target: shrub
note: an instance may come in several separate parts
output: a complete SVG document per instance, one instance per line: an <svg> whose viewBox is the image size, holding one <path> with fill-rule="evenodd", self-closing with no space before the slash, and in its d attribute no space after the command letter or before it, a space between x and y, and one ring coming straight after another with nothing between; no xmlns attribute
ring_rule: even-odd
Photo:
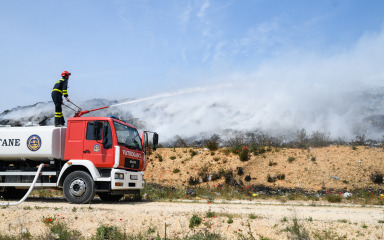
<svg viewBox="0 0 384 240"><path fill-rule="evenodd" d="M219 179L220 179L221 176L216 172L215 171L212 175L211 180L213 181Z"/></svg>
<svg viewBox="0 0 384 240"><path fill-rule="evenodd" d="M251 181L251 177L252 176L248 175L243 179L247 182L250 182Z"/></svg>
<svg viewBox="0 0 384 240"><path fill-rule="evenodd" d="M249 148L247 146L243 145L242 149L239 153L239 156L240 160L244 162L244 161L248 161L249 159Z"/></svg>
<svg viewBox="0 0 384 240"><path fill-rule="evenodd" d="M237 171L239 176L242 176L245 172L243 168L241 167L237 167Z"/></svg>
<svg viewBox="0 0 384 240"><path fill-rule="evenodd" d="M201 176L203 182L208 182L209 178L209 175L207 174L205 174Z"/></svg>
<svg viewBox="0 0 384 240"><path fill-rule="evenodd" d="M202 177L203 176L208 174L209 166L210 165L205 164L207 165L202 166L199 171L198 174L198 175Z"/></svg>
<svg viewBox="0 0 384 240"><path fill-rule="evenodd" d="M211 211L211 210L210 208L206 214L206 217L211 218L215 217L215 213Z"/></svg>
<svg viewBox="0 0 384 240"><path fill-rule="evenodd" d="M223 151L224 155L228 156L228 154L229 156L232 151L230 148L225 148L221 151Z"/></svg>
<svg viewBox="0 0 384 240"><path fill-rule="evenodd" d="M297 147L300 148L304 148L304 149L309 147L309 140L307 136L306 130L304 129L300 129L302 130L297 130L297 137L296 135Z"/></svg>
<svg viewBox="0 0 384 240"><path fill-rule="evenodd" d="M293 220L293 225L289 227L286 228L287 231L291 233L292 240L293 239L301 239L305 240L310 239L309 235L304 227L298 223L298 220L295 216Z"/></svg>
<svg viewBox="0 0 384 240"><path fill-rule="evenodd" d="M162 156L160 154L156 154L155 158L158 158L159 162L162 162L163 160Z"/></svg>
<svg viewBox="0 0 384 240"><path fill-rule="evenodd" d="M198 226L202 223L202 219L197 215L194 214L191 218L190 220L189 227L189 228L193 228Z"/></svg>
<svg viewBox="0 0 384 240"><path fill-rule="evenodd" d="M170 158L171 160L175 160L176 158L176 156L171 156Z"/></svg>
<svg viewBox="0 0 384 240"><path fill-rule="evenodd" d="M218 150L219 143L217 142L219 141L213 140L207 140L205 144L205 145L210 151L214 151Z"/></svg>
<svg viewBox="0 0 384 240"><path fill-rule="evenodd" d="M75 230L69 230L66 223L64 222L55 222L50 226L50 230L51 234L49 235L53 235L54 239L73 239L77 236L81 236L80 232L79 232Z"/></svg>
<svg viewBox="0 0 384 240"><path fill-rule="evenodd" d="M270 182L271 183L276 181L277 177L278 176L268 174L267 177L267 182Z"/></svg>
<svg viewBox="0 0 384 240"><path fill-rule="evenodd" d="M220 240L225 239L219 234L210 232L206 230L207 231L202 231L195 233L194 234L183 238L183 240ZM178 237L177 239L179 239Z"/></svg>
<svg viewBox="0 0 384 240"><path fill-rule="evenodd" d="M273 166L277 165L277 163L270 160L269 162L269 166Z"/></svg>
<svg viewBox="0 0 384 240"><path fill-rule="evenodd" d="M197 185L199 183L199 179L197 178L195 178L191 176L190 177L188 181L188 184L191 185Z"/></svg>
<svg viewBox="0 0 384 240"><path fill-rule="evenodd" d="M376 184L382 184L383 182L384 177L383 173L377 171L373 173L372 173L370 177L373 183L374 182Z"/></svg>
<svg viewBox="0 0 384 240"><path fill-rule="evenodd" d="M278 174L277 177L278 180L284 180L285 178L285 174Z"/></svg>
<svg viewBox="0 0 384 240"><path fill-rule="evenodd" d="M48 236L49 239L73 239L77 236L81 235L78 231L74 230L69 230L66 223L60 220L61 219L58 220L54 217L43 217L42 221L45 225L49 227L50 232Z"/></svg>
<svg viewBox="0 0 384 240"><path fill-rule="evenodd" d="M192 149L190 149L189 152L190 152L191 158L192 158L198 154L198 152Z"/></svg>
<svg viewBox="0 0 384 240"><path fill-rule="evenodd" d="M290 156L289 158L288 156L288 162L291 163L294 161L295 161L295 157Z"/></svg>
<svg viewBox="0 0 384 240"><path fill-rule="evenodd" d="M230 170L226 170L228 171L224 172L225 182L227 184L232 184L234 180L233 176L233 172Z"/></svg>
<svg viewBox="0 0 384 240"><path fill-rule="evenodd" d="M173 170L173 174L174 172L175 174L180 172L180 169L176 168Z"/></svg>
<svg viewBox="0 0 384 240"><path fill-rule="evenodd" d="M123 234L122 234L117 226L107 226L103 224L101 226L97 228L96 233L96 238L97 240L102 239L123 239Z"/></svg>
<svg viewBox="0 0 384 240"><path fill-rule="evenodd" d="M313 147L324 147L329 145L330 143L330 133L324 133L317 131L312 133L310 142Z"/></svg>
<svg viewBox="0 0 384 240"><path fill-rule="evenodd" d="M327 201L333 203L340 203L342 200L342 196L338 195L329 194L331 195L327 195Z"/></svg>
<svg viewBox="0 0 384 240"><path fill-rule="evenodd" d="M227 143L227 144L232 153L237 154L241 151L242 147L243 146L245 145L245 141L243 137L238 137L240 136L233 138L231 138Z"/></svg>

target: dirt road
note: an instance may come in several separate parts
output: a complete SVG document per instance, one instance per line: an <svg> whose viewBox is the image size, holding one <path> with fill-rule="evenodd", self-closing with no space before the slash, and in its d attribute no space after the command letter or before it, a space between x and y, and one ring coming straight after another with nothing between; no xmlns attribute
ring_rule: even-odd
<svg viewBox="0 0 384 240"><path fill-rule="evenodd" d="M330 236L334 238L338 236L345 236L349 239L384 239L384 206L379 206L325 205L316 205L306 202L287 203L254 201L220 202L209 203L205 201L193 202L123 202L111 204L106 204L96 200L91 204L85 205L68 204L64 199L36 199L29 200L18 206L0 208L0 230L2 234L15 235L28 231L34 236L44 235L48 231L48 227L44 223L45 219L49 218L66 223L69 229L78 230L86 239L96 234L96 229L102 224L111 226L115 225L128 234L133 235L140 233L146 237L157 236L164 237L166 228L167 239L190 236L198 231L205 230L218 234L229 239L237 239L240 233L247 236L249 231L257 240L262 236L271 239L287 239L290 233L286 230L294 227L294 218L298 220L298 226L314 238L318 236ZM202 217L202 224L194 229L189 228L190 219L194 214ZM214 217L206 217L210 211Z"/></svg>

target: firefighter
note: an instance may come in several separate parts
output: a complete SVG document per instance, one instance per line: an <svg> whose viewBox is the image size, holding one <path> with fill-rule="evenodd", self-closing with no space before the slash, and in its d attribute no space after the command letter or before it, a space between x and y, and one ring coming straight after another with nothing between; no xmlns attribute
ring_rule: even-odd
<svg viewBox="0 0 384 240"><path fill-rule="evenodd" d="M61 75L62 77L61 79L57 81L53 88L51 96L53 101L55 105L55 126L57 127L64 126L65 122L62 111L63 99L63 97L69 102L67 90L68 86L68 82L69 76L72 74L67 71L63 71Z"/></svg>

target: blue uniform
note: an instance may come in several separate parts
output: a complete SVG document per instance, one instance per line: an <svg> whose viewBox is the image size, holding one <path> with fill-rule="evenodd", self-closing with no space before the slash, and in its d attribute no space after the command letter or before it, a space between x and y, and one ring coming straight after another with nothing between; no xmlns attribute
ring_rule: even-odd
<svg viewBox="0 0 384 240"><path fill-rule="evenodd" d="M63 100L62 96L64 95L64 97L68 97L67 89L68 85L68 78L63 78L57 81L53 88L51 96L53 101L55 105L55 125L64 125L65 121L62 112L62 106Z"/></svg>

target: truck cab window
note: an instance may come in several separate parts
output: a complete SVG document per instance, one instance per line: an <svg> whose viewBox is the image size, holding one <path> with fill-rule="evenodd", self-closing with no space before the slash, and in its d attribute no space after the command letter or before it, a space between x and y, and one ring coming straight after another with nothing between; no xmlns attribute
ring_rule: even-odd
<svg viewBox="0 0 384 240"><path fill-rule="evenodd" d="M114 126L116 131L117 139L119 145L124 146L131 149L142 150L141 138L140 137L136 129L130 127L119 123L114 121Z"/></svg>
<svg viewBox="0 0 384 240"><path fill-rule="evenodd" d="M87 123L87 127L86 140L102 140L102 132L103 128L99 127L96 127L96 124L102 124L102 122L94 121Z"/></svg>

